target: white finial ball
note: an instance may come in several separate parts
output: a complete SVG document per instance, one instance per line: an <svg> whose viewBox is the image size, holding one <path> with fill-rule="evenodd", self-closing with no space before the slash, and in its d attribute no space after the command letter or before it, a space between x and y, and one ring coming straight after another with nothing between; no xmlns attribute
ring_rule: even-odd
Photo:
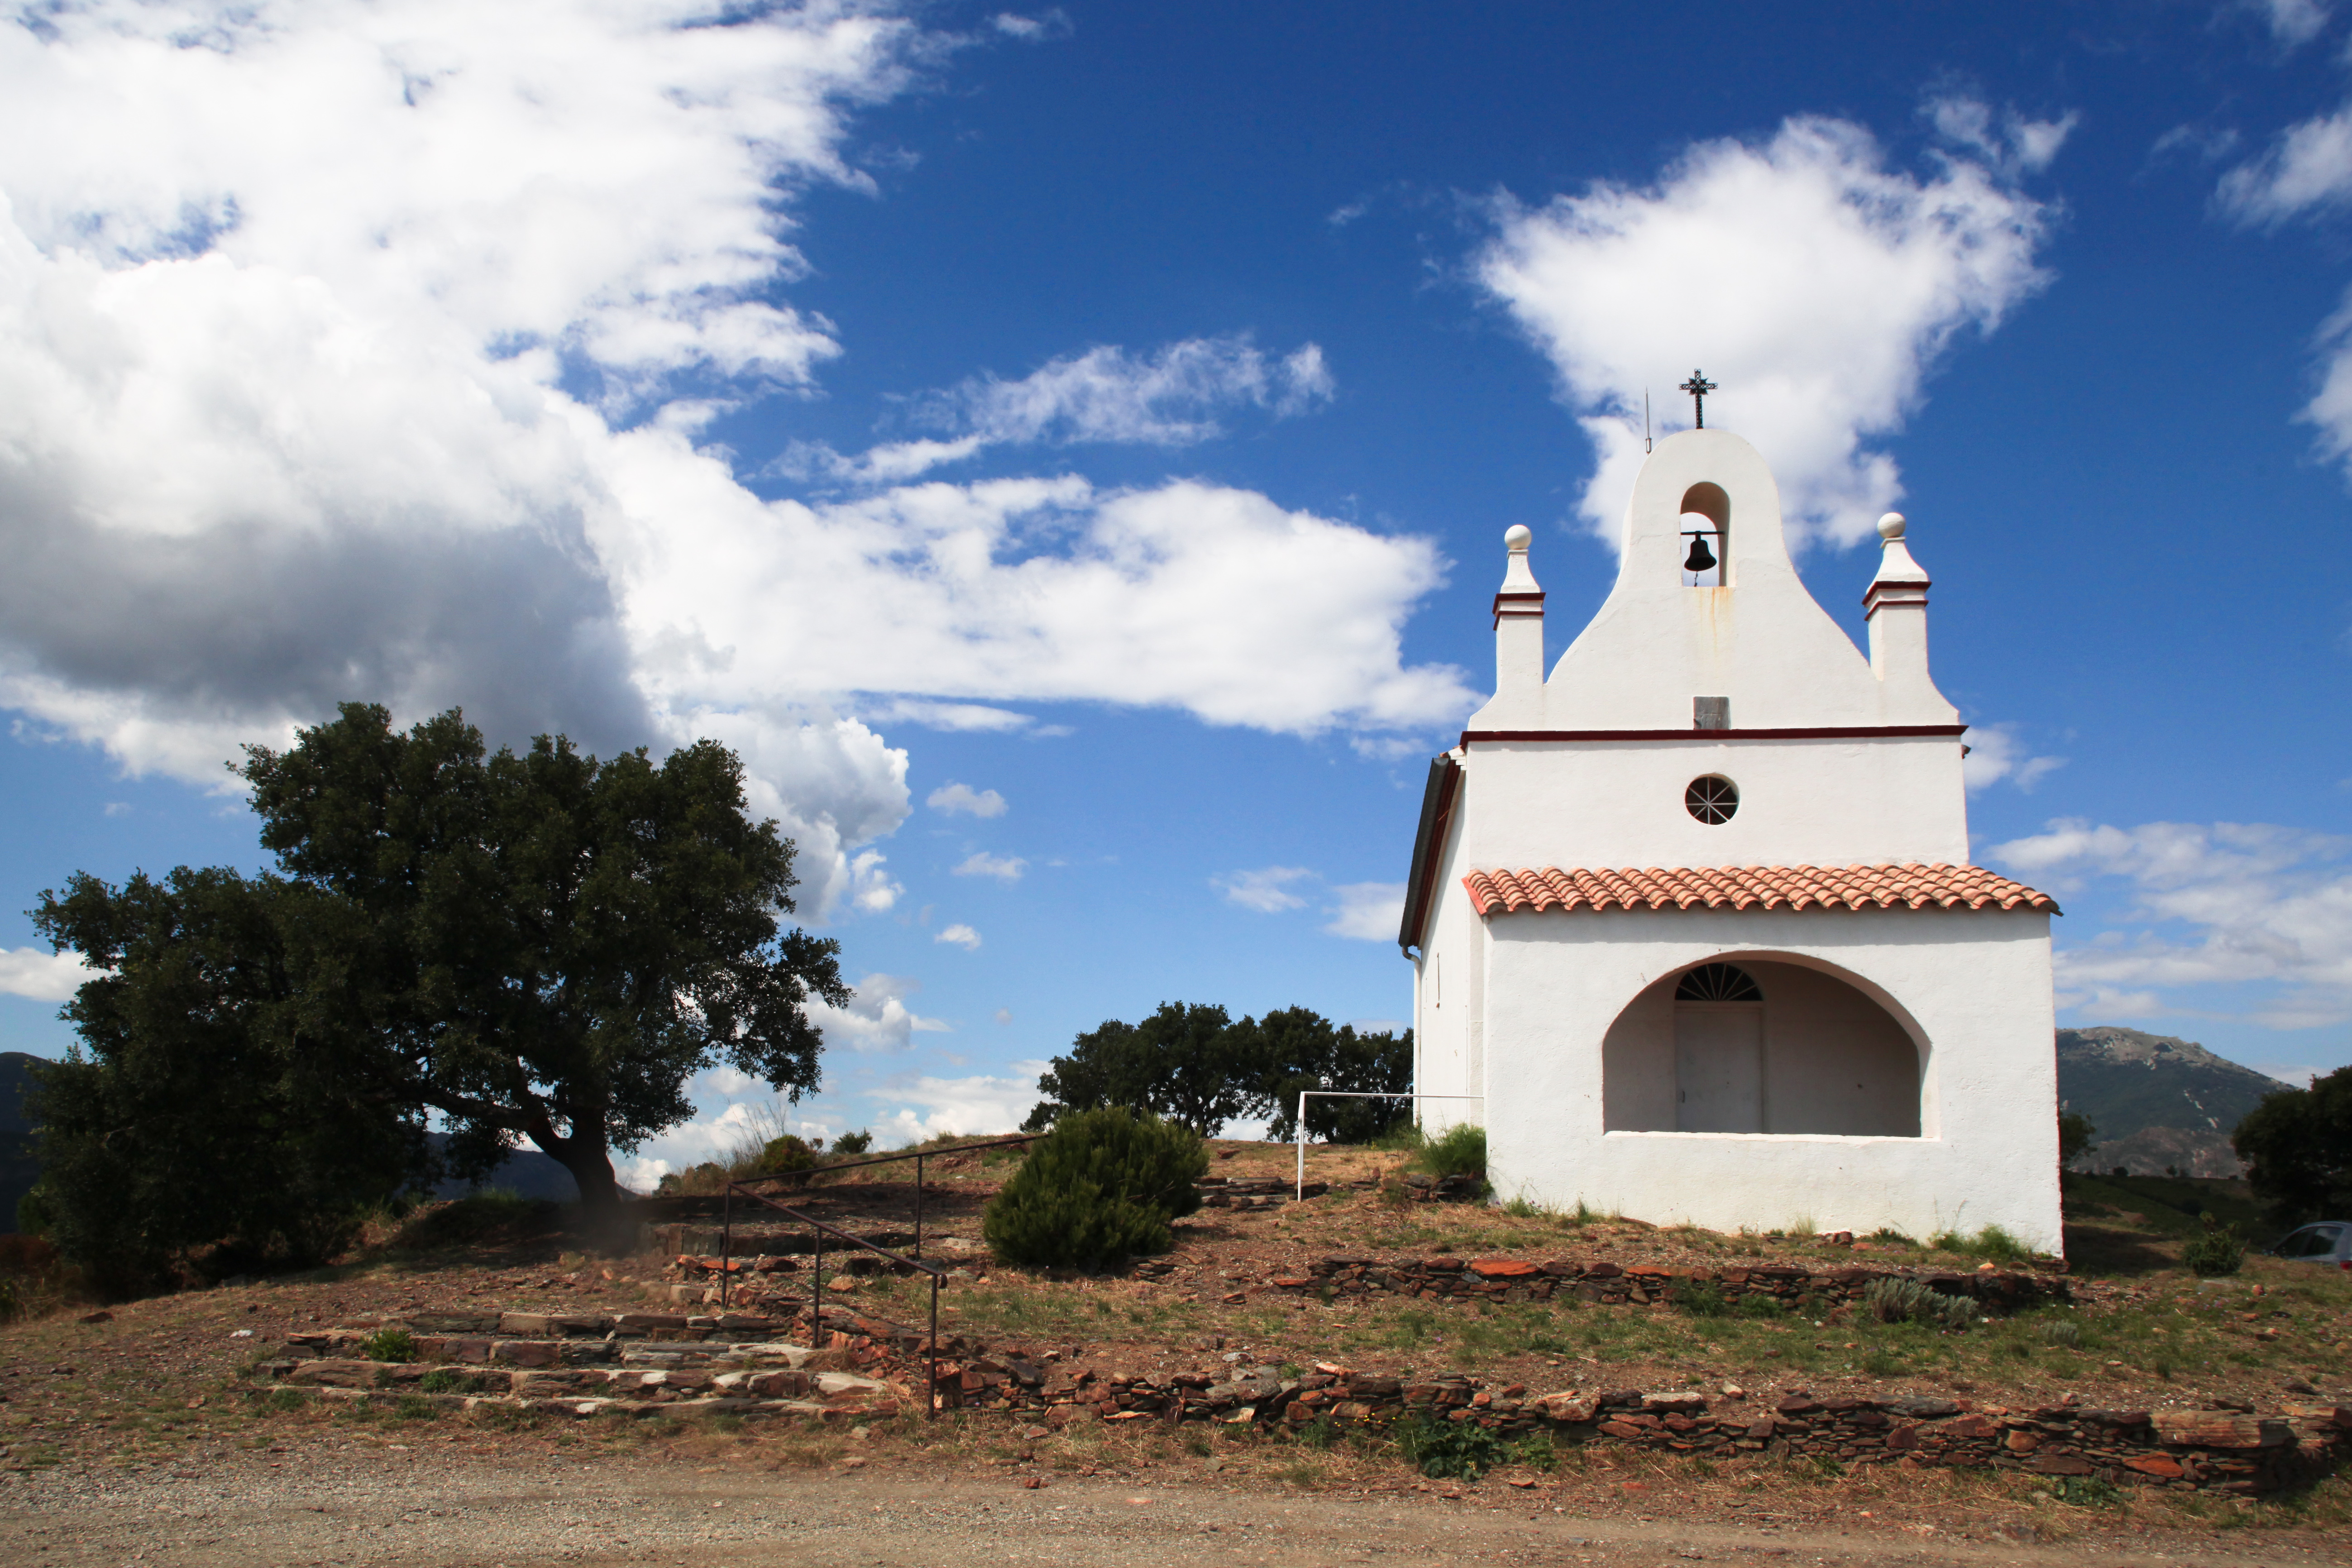
<svg viewBox="0 0 2352 1568"><path fill-rule="evenodd" d="M1525 525L1514 525L1507 531L1505 538L1507 550L1514 552L1525 551L1530 546L1532 537L1531 530Z"/></svg>
<svg viewBox="0 0 2352 1568"><path fill-rule="evenodd" d="M1877 531L1884 540L1890 542L1901 540L1906 532L1906 521L1902 513L1891 511L1883 515L1876 524Z"/></svg>

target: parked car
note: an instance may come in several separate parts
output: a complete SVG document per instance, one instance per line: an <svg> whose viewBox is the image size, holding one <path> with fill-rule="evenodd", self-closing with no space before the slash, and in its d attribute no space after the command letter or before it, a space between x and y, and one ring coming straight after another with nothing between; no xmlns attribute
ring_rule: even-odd
<svg viewBox="0 0 2352 1568"><path fill-rule="evenodd" d="M2271 1249L2272 1256L2352 1271L2352 1222L2324 1222L2305 1226L2290 1233Z"/></svg>

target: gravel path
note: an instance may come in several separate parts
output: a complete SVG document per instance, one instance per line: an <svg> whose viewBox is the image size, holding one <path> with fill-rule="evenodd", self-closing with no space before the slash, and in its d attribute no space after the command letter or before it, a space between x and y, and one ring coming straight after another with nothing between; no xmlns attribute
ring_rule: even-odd
<svg viewBox="0 0 2352 1568"><path fill-rule="evenodd" d="M1693 1560L1770 1564L2062 1563L2074 1568L2155 1564L2279 1564L2352 1562L2352 1546L2308 1536L2103 1540L2085 1534L2054 1544L1928 1534L1889 1521L1780 1530L1575 1516L1423 1498L1245 1495L1201 1482L1165 1488L1063 1479L1036 1490L983 1479L835 1469L751 1472L660 1460L586 1463L540 1454L492 1461L323 1436L312 1450L272 1464L257 1457L126 1477L62 1468L0 1483L0 1563L57 1565L150 1563L188 1566L401 1563L405 1568L540 1564L890 1565L1081 1563L1108 1568L1208 1562L1280 1565L1423 1561L1676 1565Z"/></svg>

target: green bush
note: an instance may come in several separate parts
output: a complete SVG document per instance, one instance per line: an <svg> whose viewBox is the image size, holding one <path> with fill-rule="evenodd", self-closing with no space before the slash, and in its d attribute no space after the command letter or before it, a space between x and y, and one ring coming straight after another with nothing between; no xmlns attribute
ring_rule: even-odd
<svg viewBox="0 0 2352 1568"><path fill-rule="evenodd" d="M1954 1231L1945 1231L1934 1236L1929 1244L1933 1248L1977 1257L1998 1263L2022 1262L2031 1257L2030 1249L1999 1226L1987 1225L1972 1237Z"/></svg>
<svg viewBox="0 0 2352 1568"><path fill-rule="evenodd" d="M419 1387L424 1394L473 1394L480 1392L483 1386L483 1378L449 1367L436 1367L425 1373L420 1382Z"/></svg>
<svg viewBox="0 0 2352 1568"><path fill-rule="evenodd" d="M1492 1431L1471 1421L1453 1422L1421 1415L1398 1424L1394 1433L1404 1458L1429 1478L1475 1481L1505 1458L1507 1445Z"/></svg>
<svg viewBox="0 0 2352 1568"><path fill-rule="evenodd" d="M1424 1141L1411 1163L1434 1176L1458 1175L1483 1178L1487 1166L1486 1131L1481 1126L1459 1122L1437 1138Z"/></svg>
<svg viewBox="0 0 2352 1568"><path fill-rule="evenodd" d="M1786 1315L1786 1308L1778 1298L1760 1291L1750 1291L1738 1298L1735 1310L1737 1315L1743 1319L1763 1321L1775 1320Z"/></svg>
<svg viewBox="0 0 2352 1568"><path fill-rule="evenodd" d="M983 1237L997 1258L1020 1266L1099 1268L1135 1255L1162 1252L1173 1245L1170 1220L1199 1208L1198 1183L1207 1171L1208 1152L1200 1136L1173 1122L1116 1107L1064 1114L990 1204L983 1217Z"/></svg>
<svg viewBox="0 0 2352 1568"><path fill-rule="evenodd" d="M1873 1281L1865 1289L1863 1300L1864 1310L1881 1322L1917 1321L1937 1327L1955 1329L1966 1326L1976 1315L1975 1303L1969 1298L1938 1292L1916 1279L1887 1278Z"/></svg>
<svg viewBox="0 0 2352 1568"><path fill-rule="evenodd" d="M2246 1247L2234 1225L2218 1225L2210 1213L2202 1215L2202 1232L2190 1239L2182 1248L2182 1263L2200 1278L2233 1275L2240 1271Z"/></svg>
<svg viewBox="0 0 2352 1568"><path fill-rule="evenodd" d="M413 1335L404 1328L386 1327L366 1336L359 1343L365 1359L375 1362L406 1363L417 1360L418 1347Z"/></svg>
<svg viewBox="0 0 2352 1568"><path fill-rule="evenodd" d="M2054 1319L2044 1322L2040 1326L2039 1336L2044 1344L2053 1348L2074 1349L2079 1347L2082 1338L2080 1324L2063 1319Z"/></svg>
<svg viewBox="0 0 2352 1568"><path fill-rule="evenodd" d="M795 1135L784 1134L769 1141L761 1153L758 1168L763 1173L787 1173L813 1169L816 1163L816 1152L803 1140Z"/></svg>
<svg viewBox="0 0 2352 1568"><path fill-rule="evenodd" d="M862 1130L855 1132L847 1132L834 1140L831 1152L836 1158L847 1158L865 1155L872 1149L872 1135L870 1131Z"/></svg>
<svg viewBox="0 0 2352 1568"><path fill-rule="evenodd" d="M1674 1291L1674 1303L1691 1317L1714 1318L1726 1315L1730 1308L1718 1285L1712 1281L1684 1283Z"/></svg>

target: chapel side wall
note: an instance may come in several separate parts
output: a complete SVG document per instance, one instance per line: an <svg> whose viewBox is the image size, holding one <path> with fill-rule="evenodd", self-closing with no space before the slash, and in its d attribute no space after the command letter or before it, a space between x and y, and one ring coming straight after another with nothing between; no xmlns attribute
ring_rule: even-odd
<svg viewBox="0 0 2352 1568"><path fill-rule="evenodd" d="M1661 1224L1689 1223L1717 1230L1781 1227L1800 1220L1862 1232L1887 1226L1916 1237L1997 1224L2039 1251L2061 1247L2048 916L2035 911L1903 910L1823 911L1661 910L1490 916L1490 1074L1498 1090L1488 1110L1490 1175L1498 1194L1569 1209L1580 1203ZM1929 1041L1927 1136L1914 1138L1604 1131L1603 1063L1610 1024L1650 986L1692 964L1718 958L1737 963L1813 959L1901 1006Z"/></svg>
<svg viewBox="0 0 2352 1568"><path fill-rule="evenodd" d="M1465 867L1622 868L1650 867L1885 864L1908 862L1967 864L1969 860L1958 738L1916 737L1843 741L1474 742L1465 762L1465 783L1475 779L1482 809L1465 818L1458 847ZM1727 824L1703 825L1688 814L1684 791L1692 779L1709 773L1726 776L1739 787L1739 807Z"/></svg>
<svg viewBox="0 0 2352 1568"><path fill-rule="evenodd" d="M1476 1006L1483 992L1486 931L1461 883L1464 826L1470 805L1465 779L1454 826L1440 854L1433 884L1433 906L1420 968L1415 1024L1419 1068L1413 1088L1423 1094L1458 1095L1482 1093L1484 1085L1471 1081L1472 1029L1480 1021ZM1435 1100L1415 1102L1423 1128L1433 1135L1464 1120L1477 1121L1479 1101Z"/></svg>

